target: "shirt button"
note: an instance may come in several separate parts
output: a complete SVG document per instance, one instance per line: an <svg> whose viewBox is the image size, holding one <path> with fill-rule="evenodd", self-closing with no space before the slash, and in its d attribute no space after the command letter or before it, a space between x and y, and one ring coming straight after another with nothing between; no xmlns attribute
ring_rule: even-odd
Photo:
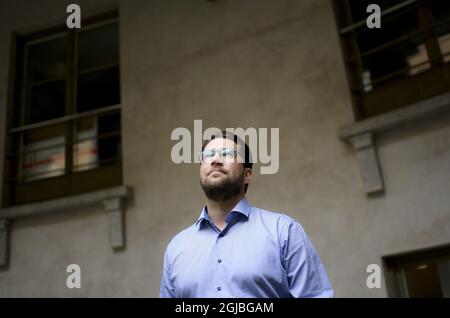
<svg viewBox="0 0 450 318"><path fill-rule="evenodd" d="M217 287L217 290L220 291L221 291L221 287Z"/></svg>
<svg viewBox="0 0 450 318"><path fill-rule="evenodd" d="M222 261L219 257L218 262L219 263L223 262Z"/></svg>

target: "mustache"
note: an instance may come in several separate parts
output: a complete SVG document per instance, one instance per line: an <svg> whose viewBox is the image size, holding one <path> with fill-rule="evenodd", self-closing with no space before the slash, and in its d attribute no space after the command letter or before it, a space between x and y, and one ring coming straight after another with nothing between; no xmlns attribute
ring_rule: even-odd
<svg viewBox="0 0 450 318"><path fill-rule="evenodd" d="M214 169L212 169L209 173L208 171L208 175L209 175L214 172L219 171L225 174L228 174L226 170L218 168Z"/></svg>

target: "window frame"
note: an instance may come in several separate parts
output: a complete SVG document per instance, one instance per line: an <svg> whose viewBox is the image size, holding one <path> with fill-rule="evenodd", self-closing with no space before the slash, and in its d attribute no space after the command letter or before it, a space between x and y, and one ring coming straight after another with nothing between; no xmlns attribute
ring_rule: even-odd
<svg viewBox="0 0 450 318"><path fill-rule="evenodd" d="M391 41L382 44L375 49L393 44L400 39L406 40L419 34L425 37L424 43L428 55L429 69L412 76L392 78L370 92L364 92L364 88L362 75L364 70L363 63L356 36L356 30L365 25L365 20L357 21L352 21L349 0L332 0L333 7L343 60L350 92L355 120L359 121L387 113L394 110L406 107L416 102L450 91L450 63L444 61L444 57L449 54L442 54L438 42L438 36L434 33L437 25L450 22L446 20L439 23L434 23L430 8L426 6L426 2L419 0L407 0L381 11L383 24L383 17L389 18L389 15L397 14L402 10L412 9L417 11L419 30L414 32L410 32ZM426 85L430 80L440 83L434 86Z"/></svg>
<svg viewBox="0 0 450 318"><path fill-rule="evenodd" d="M83 19L81 29L68 29L64 24L25 34L20 34L16 32L12 34L9 77L9 83L6 120L5 125L5 149L3 172L2 206L6 207L83 193L116 186L122 184L122 126L120 121L119 130L115 132L118 137L118 155L108 164L98 161L98 167L90 170L74 171L73 162L74 145L78 142L74 139L77 120L89 117L97 118L105 114L118 113L121 122L120 79L120 23L117 10L112 10ZM79 71L77 69L77 33L112 23L117 23L118 62L111 67L117 67L119 74L119 104L99 108L77 113L77 84ZM25 125L25 114L26 102L25 98L27 81L26 77L27 71L26 46L33 44L64 36L67 40L65 79L65 116L59 117ZM65 149L65 174L31 181L22 182L21 175L17 170L21 170L23 157L24 133L33 129L43 130L56 124L64 125ZM99 138L104 138L96 133L95 138L98 144Z"/></svg>
<svg viewBox="0 0 450 318"><path fill-rule="evenodd" d="M394 298L399 297L406 298L410 298L404 267L416 263L435 263L443 261L449 261L450 257L450 244L441 245L427 248L390 255L383 256L381 259L386 277L386 286L388 297Z"/></svg>

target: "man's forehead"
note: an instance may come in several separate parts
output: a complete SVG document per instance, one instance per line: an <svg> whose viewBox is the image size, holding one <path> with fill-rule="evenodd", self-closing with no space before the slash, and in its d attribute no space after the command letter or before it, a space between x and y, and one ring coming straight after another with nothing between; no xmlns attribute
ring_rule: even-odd
<svg viewBox="0 0 450 318"><path fill-rule="evenodd" d="M205 149L216 148L220 148L224 147L233 148L235 147L235 143L232 140L224 138L216 138L212 140L206 145Z"/></svg>

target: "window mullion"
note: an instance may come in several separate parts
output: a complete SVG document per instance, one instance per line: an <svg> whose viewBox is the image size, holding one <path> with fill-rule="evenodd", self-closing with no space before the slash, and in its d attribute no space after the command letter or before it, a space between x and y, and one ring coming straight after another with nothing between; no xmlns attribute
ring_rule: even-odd
<svg viewBox="0 0 450 318"><path fill-rule="evenodd" d="M76 103L76 36L76 32L72 30L68 31L67 64L67 73L68 75L66 81L66 115L73 115L76 111L75 107ZM73 151L74 121L70 120L65 123L65 167L66 175L70 177L73 171Z"/></svg>
<svg viewBox="0 0 450 318"><path fill-rule="evenodd" d="M357 92L353 91L352 94L352 98L354 102L352 104L355 117L358 120L366 116L365 115L363 104L363 96L362 98L363 91L362 87L363 79L362 80L363 68L362 61L358 43L356 39L356 33L354 30L345 36L344 41L346 48L347 54L355 58L355 62L352 67L348 62L346 65L350 78L351 88L359 90ZM351 13L350 6L348 0L346 0L341 3L342 7L342 12L344 16L345 22L349 24L353 23L353 18Z"/></svg>
<svg viewBox="0 0 450 318"><path fill-rule="evenodd" d="M428 57L432 67L438 67L443 64L443 61L438 41L433 29L434 22L430 8L423 4L418 7L418 14L420 26L421 30L426 33L426 39L425 44L427 51Z"/></svg>
<svg viewBox="0 0 450 318"><path fill-rule="evenodd" d="M22 52L21 56L24 67L23 67L19 85L20 85L20 94L19 98L20 104L20 112L18 120L20 127L26 124L25 122L27 103L29 103L29 94L27 74L28 74L28 44L24 44L22 47ZM19 147L18 151L19 155L16 159L18 161L17 163L15 176L16 184L22 183L24 174L23 170L24 158L24 149L25 145L24 132L20 132L17 139L13 140L18 143Z"/></svg>

